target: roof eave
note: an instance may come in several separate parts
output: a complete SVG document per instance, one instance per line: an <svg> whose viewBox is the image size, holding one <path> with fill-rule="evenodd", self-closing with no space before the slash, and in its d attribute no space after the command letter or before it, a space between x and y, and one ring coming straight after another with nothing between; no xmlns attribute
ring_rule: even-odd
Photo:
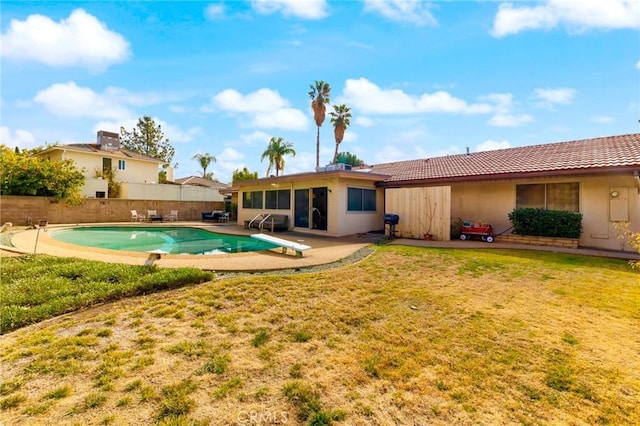
<svg viewBox="0 0 640 426"><path fill-rule="evenodd" d="M616 166L584 169L586 168L556 170L529 172L505 173L495 174L459 176L436 178L387 181L379 182L377 186L387 188L396 187L432 185L476 181L505 180L547 177L554 177L584 175L619 174L631 173L640 169L640 165Z"/></svg>

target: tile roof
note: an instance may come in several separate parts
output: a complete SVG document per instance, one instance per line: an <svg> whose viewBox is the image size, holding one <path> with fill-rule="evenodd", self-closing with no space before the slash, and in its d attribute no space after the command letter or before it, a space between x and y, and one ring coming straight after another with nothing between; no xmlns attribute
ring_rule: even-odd
<svg viewBox="0 0 640 426"><path fill-rule="evenodd" d="M433 181L453 181L504 178L537 175L558 175L566 173L594 173L607 171L640 169L640 133L538 145L464 154L380 164L370 166L370 172L390 175L385 184L418 180Z"/></svg>
<svg viewBox="0 0 640 426"><path fill-rule="evenodd" d="M112 150L102 150L98 144L78 143L73 144L57 145L46 149L43 153L48 151L57 150L69 150L77 152L93 153L97 154L106 155L117 158L117 157L149 161L153 161L159 163L165 163L163 160L150 156L126 149Z"/></svg>
<svg viewBox="0 0 640 426"><path fill-rule="evenodd" d="M189 176L186 177L175 179L175 183L178 183L184 185L192 185L208 187L218 189L225 189L229 187L229 185L216 180L208 179L203 178L198 176Z"/></svg>

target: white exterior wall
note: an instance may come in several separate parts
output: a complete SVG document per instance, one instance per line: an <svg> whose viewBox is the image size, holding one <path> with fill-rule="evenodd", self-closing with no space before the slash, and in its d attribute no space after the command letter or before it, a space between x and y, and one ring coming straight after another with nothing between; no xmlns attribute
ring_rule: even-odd
<svg viewBox="0 0 640 426"><path fill-rule="evenodd" d="M343 236L383 229L384 199L384 193L382 189L377 189L373 181L337 177L323 178L319 175L318 179L306 180L302 182L286 182L273 186L268 183L243 186L239 189L238 198L238 223L243 223L252 219L257 215L261 213L283 214L289 216L290 229L300 232L331 236ZM296 189L308 189L327 186L327 230L321 230L306 228L294 228L294 210L295 206L294 199ZM242 205L244 192L275 190L282 190L287 189L291 191L291 202L290 209L286 210L254 209L245 209ZM376 212L347 212L347 187L376 189L377 193L376 200Z"/></svg>
<svg viewBox="0 0 640 426"><path fill-rule="evenodd" d="M223 202L224 198L217 189L196 186L167 184L124 183L121 183L121 198L127 199L150 200L185 201L206 201Z"/></svg>
<svg viewBox="0 0 640 426"><path fill-rule="evenodd" d="M100 178L87 178L81 192L84 197L91 198L96 198L96 192L104 192L106 199L108 196L108 181Z"/></svg>
<svg viewBox="0 0 640 426"><path fill-rule="evenodd" d="M50 152L50 157L52 161L60 159L70 159L74 161L79 169L84 169L85 177L92 178L96 177L96 172L101 173L103 165L103 158L111 158L112 168L116 170L115 180L122 182L153 183L158 182L158 164L150 161L143 161L130 158L116 157L112 157L109 151L97 153L88 153L65 150ZM124 160L126 164L125 170L118 170L118 160Z"/></svg>

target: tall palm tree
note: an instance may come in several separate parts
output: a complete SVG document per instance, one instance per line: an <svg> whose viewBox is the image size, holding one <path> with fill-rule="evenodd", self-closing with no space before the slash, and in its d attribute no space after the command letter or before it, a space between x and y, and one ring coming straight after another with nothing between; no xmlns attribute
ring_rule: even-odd
<svg viewBox="0 0 640 426"><path fill-rule="evenodd" d="M198 153L191 158L198 161L203 169L202 177L206 179L212 179L213 175L212 173L207 174L207 169L210 164L217 161L216 157L207 153L203 154Z"/></svg>
<svg viewBox="0 0 640 426"><path fill-rule="evenodd" d="M261 154L261 161L268 157L269 165L266 175L268 176L274 167L278 177L280 169L284 171L285 162L284 156L289 155L295 156L296 153L291 142L284 141L282 137L272 137L266 150Z"/></svg>
<svg viewBox="0 0 640 426"><path fill-rule="evenodd" d="M333 158L333 163L336 163L338 156L338 151L339 145L343 140L345 132L347 128L350 124L351 113L350 112L350 108L344 104L339 105L333 105L334 112L329 112L332 117L330 121L333 123L334 129L335 141L336 141L334 157Z"/></svg>
<svg viewBox="0 0 640 426"><path fill-rule="evenodd" d="M316 170L319 166L320 136L320 128L325 120L326 112L326 106L324 105L330 103L330 91L331 89L329 83L322 81L315 81L315 85L310 85L311 90L308 94L312 100L311 104L314 114L314 120L317 126L316 162Z"/></svg>

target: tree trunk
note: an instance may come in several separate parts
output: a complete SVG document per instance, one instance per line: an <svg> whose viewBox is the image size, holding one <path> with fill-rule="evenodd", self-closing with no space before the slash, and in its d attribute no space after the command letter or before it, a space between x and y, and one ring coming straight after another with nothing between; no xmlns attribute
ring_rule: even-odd
<svg viewBox="0 0 640 426"><path fill-rule="evenodd" d="M317 130L317 134L316 153L316 171L318 170L319 166L319 157L320 141L319 136L320 128L318 125Z"/></svg>

